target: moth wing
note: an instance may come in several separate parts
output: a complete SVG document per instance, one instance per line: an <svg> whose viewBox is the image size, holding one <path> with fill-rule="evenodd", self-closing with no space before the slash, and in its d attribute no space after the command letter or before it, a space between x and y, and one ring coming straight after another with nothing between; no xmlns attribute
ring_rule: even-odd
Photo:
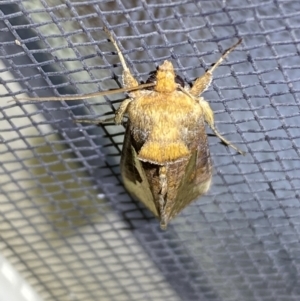
<svg viewBox="0 0 300 301"><path fill-rule="evenodd" d="M212 173L212 167L210 155L207 143L207 141L205 147L200 146L192 152L191 156L186 166L185 172L180 184L178 188L178 192L172 207L170 208L169 221L173 218L186 207L192 202L204 194L208 191L211 183Z"/></svg>
<svg viewBox="0 0 300 301"><path fill-rule="evenodd" d="M128 121L123 147L121 159L121 172L125 188L136 199L144 203L144 204L156 217L158 214L153 197L153 195L150 189L148 181L143 168L142 163L138 158L137 154L134 147L133 147L131 134L130 131L130 121Z"/></svg>

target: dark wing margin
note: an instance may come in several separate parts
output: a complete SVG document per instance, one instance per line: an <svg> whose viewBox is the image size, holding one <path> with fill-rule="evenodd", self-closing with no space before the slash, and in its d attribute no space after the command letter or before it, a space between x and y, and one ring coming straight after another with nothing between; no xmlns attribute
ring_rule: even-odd
<svg viewBox="0 0 300 301"><path fill-rule="evenodd" d="M142 161L138 160L137 154L133 146L131 133L130 130L130 121L128 121L125 134L122 153L121 160L121 172L125 188L136 199L140 201L156 216L158 216L158 214L150 187L142 165Z"/></svg>

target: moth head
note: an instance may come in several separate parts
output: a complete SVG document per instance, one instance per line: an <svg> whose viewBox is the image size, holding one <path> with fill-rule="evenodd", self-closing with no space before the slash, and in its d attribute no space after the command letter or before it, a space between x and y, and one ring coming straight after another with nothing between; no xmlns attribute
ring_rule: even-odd
<svg viewBox="0 0 300 301"><path fill-rule="evenodd" d="M164 61L162 65L159 66L157 71L156 74L156 84L154 88L155 91L163 93L170 93L176 90L177 88L177 84L175 81L176 74L175 73L174 68L171 62L169 61Z"/></svg>
<svg viewBox="0 0 300 301"><path fill-rule="evenodd" d="M156 83L156 78L157 70L153 71L152 70L149 74L149 76L146 82L144 83L148 84L152 83ZM177 87L180 86L183 88L185 87L185 83L183 79L178 75L176 73L175 77L175 81L177 85ZM153 90L153 87L148 87L150 88L144 88L148 90Z"/></svg>

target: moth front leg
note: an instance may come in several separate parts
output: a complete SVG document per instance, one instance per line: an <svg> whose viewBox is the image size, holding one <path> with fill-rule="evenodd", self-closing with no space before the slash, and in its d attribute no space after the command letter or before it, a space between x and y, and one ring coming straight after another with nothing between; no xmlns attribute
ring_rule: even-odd
<svg viewBox="0 0 300 301"><path fill-rule="evenodd" d="M104 30L106 34L107 34L110 40L113 44L116 50L120 61L123 68L123 76L122 74L123 84L124 88L129 88L136 87L139 85L138 81L134 78L130 71L130 70L127 65L124 57L116 41L109 30L105 27L104 26ZM132 93L138 93L138 91L134 92Z"/></svg>
<svg viewBox="0 0 300 301"><path fill-rule="evenodd" d="M212 130L217 137L226 145L231 147L239 153L243 155L245 155L245 152L242 151L225 138L219 133L215 127L214 122L214 114L207 101L205 101L202 97L198 98L199 102L199 103L203 111L204 119L205 121Z"/></svg>
<svg viewBox="0 0 300 301"><path fill-rule="evenodd" d="M193 85L188 92L194 97L197 97L203 93L209 86L212 80L212 75L208 70L205 74L198 78L196 80Z"/></svg>
<svg viewBox="0 0 300 301"><path fill-rule="evenodd" d="M196 80L193 85L189 92L192 96L197 97L203 93L209 86L212 80L213 74L213 73L216 69L232 51L240 44L242 40L240 38L237 43L236 43L225 51L215 64L208 70L207 69L206 73L197 79Z"/></svg>

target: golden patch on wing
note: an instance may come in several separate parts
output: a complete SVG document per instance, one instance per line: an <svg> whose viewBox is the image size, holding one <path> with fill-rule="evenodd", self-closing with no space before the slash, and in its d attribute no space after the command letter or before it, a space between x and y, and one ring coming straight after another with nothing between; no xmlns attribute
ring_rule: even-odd
<svg viewBox="0 0 300 301"><path fill-rule="evenodd" d="M171 163L175 163L175 162L183 159L187 159L190 153L185 144L180 141L176 142L171 142L166 144L159 141L148 140L143 146L138 154L138 159L142 161L146 161L152 163L160 165L164 164L167 162Z"/></svg>

